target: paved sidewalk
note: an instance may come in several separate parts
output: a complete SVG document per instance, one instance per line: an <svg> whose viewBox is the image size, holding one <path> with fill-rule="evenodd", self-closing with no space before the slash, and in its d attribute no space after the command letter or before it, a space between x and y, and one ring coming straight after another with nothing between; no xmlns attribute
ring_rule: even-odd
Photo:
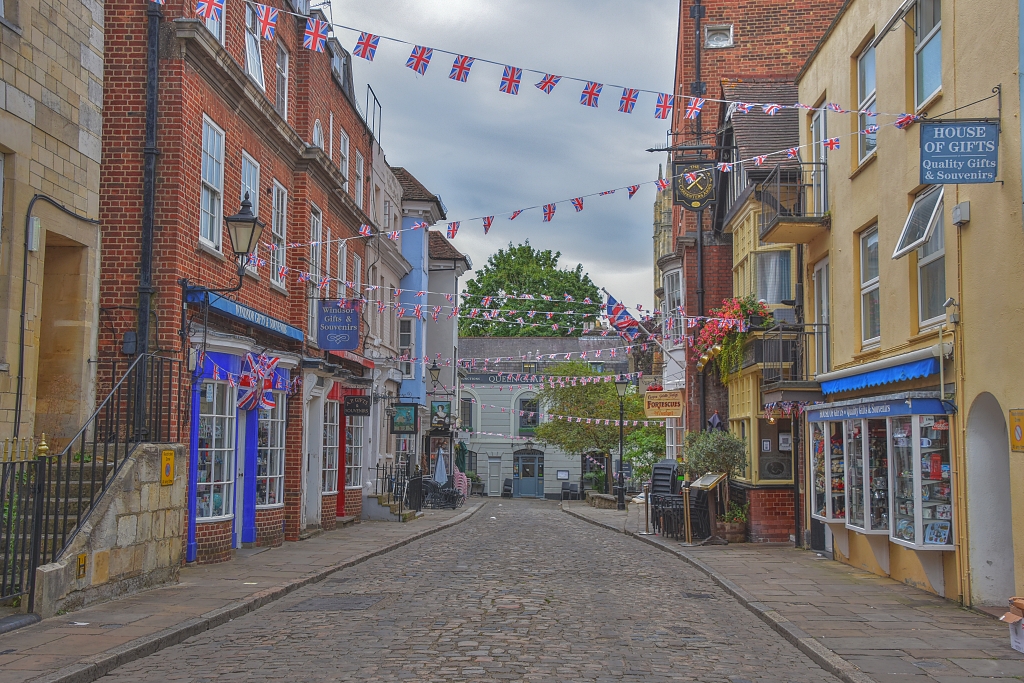
<svg viewBox="0 0 1024 683"><path fill-rule="evenodd" d="M657 536L636 536L642 540L660 546L702 570L768 624L829 671L849 682L904 683L978 683L982 681L1018 681L1024 678L1024 655L1010 648L1007 626L989 616L961 608L952 602L895 581L869 573L785 544L731 544L727 546L686 547L675 541ZM643 505L632 505L627 513L594 509L583 503L563 503L564 511L602 526L632 535L644 529Z"/></svg>
<svg viewBox="0 0 1024 683"><path fill-rule="evenodd" d="M178 584L147 591L56 617L0 636L0 683L18 683L31 680L67 683L83 683L97 679L118 666L150 654L239 617L311 583L321 581L329 575L466 520L485 504L473 502L459 511L425 510L423 516L407 523L367 522L328 532L308 540L270 549L239 550L234 560L219 564L182 568Z"/></svg>

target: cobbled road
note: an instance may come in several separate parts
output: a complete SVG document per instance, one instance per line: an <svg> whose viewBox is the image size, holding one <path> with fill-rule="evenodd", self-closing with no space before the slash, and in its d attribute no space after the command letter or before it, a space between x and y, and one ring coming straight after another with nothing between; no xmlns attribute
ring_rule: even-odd
<svg viewBox="0 0 1024 683"><path fill-rule="evenodd" d="M217 681L444 681L691 681L727 683L836 681L698 571L666 553L634 539L592 525L563 513L555 502L507 500L491 501L468 521L339 573L230 623L122 667L103 681Z"/></svg>

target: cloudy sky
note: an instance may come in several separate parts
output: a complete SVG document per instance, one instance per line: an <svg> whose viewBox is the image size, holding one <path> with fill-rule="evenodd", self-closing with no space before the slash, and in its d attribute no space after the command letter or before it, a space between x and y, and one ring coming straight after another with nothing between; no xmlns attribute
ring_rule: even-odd
<svg viewBox="0 0 1024 683"><path fill-rule="evenodd" d="M579 105L582 84L563 79L549 96L534 87L539 78L525 70L519 96L498 92L502 67L476 62L466 84L449 80L452 57L437 52L423 77L404 66L411 46L381 40L374 62L353 59L357 99L364 103L369 82L382 105L381 142L390 164L406 166L427 188L441 196L453 221L500 213L655 179L666 156L643 151L664 143L668 124L654 118L655 95L643 93L630 116L617 112L621 89L605 86L597 110ZM520 67L643 89L672 92L678 2L670 0L332 0L333 22L373 33ZM648 184L630 201L623 189L611 196L586 199L584 212L576 214L569 203L559 204L554 222L544 224L539 208L512 221L500 216L486 238L479 220L464 222L454 244L480 266L499 248L528 239L535 247L560 251L564 267L582 263L594 281L631 306L653 304L652 218L655 189ZM358 34L338 29L335 35L352 51Z"/></svg>

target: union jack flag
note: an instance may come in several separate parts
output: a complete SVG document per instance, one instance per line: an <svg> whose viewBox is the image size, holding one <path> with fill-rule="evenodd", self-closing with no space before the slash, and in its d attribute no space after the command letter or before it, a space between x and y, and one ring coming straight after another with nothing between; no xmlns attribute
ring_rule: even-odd
<svg viewBox="0 0 1024 683"><path fill-rule="evenodd" d="M614 194L616 190L612 189L614 190L600 192L598 196L603 196L607 195Z"/></svg>
<svg viewBox="0 0 1024 683"><path fill-rule="evenodd" d="M426 291L424 290L419 290L416 294L415 296L418 298L418 297L422 297L426 295Z"/></svg>
<svg viewBox="0 0 1024 683"><path fill-rule="evenodd" d="M603 88L603 84L592 82L588 82L581 93L580 103L585 106L592 107L597 107L599 97Z"/></svg>
<svg viewBox="0 0 1024 683"><path fill-rule="evenodd" d="M328 36L329 24L325 21L315 18L307 18L304 36L303 47L322 53L324 50L326 42Z"/></svg>
<svg viewBox="0 0 1024 683"><path fill-rule="evenodd" d="M399 231L391 231L387 233L387 237L393 241L397 241L399 238Z"/></svg>
<svg viewBox="0 0 1024 683"><path fill-rule="evenodd" d="M438 316L441 311L442 307L440 305L436 305L431 309L431 314L432 318L435 323L437 322Z"/></svg>
<svg viewBox="0 0 1024 683"><path fill-rule="evenodd" d="M446 300L450 302L450 303L454 303L454 295L450 293L446 293L445 296Z"/></svg>
<svg viewBox="0 0 1024 683"><path fill-rule="evenodd" d="M659 94L658 99L656 104L655 115L657 119L668 119L674 106L674 96L667 94ZM700 103L697 107L698 114L705 100L701 97L699 100ZM690 106L687 106L687 118L696 118L696 114L689 116Z"/></svg>
<svg viewBox="0 0 1024 683"><path fill-rule="evenodd" d="M258 4L256 6L258 23L261 36L265 39L272 39L275 34L279 11L275 8L264 5Z"/></svg>
<svg viewBox="0 0 1024 683"><path fill-rule="evenodd" d="M510 66L505 66L498 91L517 96L522 77L522 69Z"/></svg>
<svg viewBox="0 0 1024 683"><path fill-rule="evenodd" d="M378 46L380 37L366 32L362 32L359 37L353 54L358 57L362 58L372 62L375 56L375 53Z"/></svg>
<svg viewBox="0 0 1024 683"><path fill-rule="evenodd" d="M359 229L359 235L367 237L372 236L372 230L370 226L366 224L362 224Z"/></svg>
<svg viewBox="0 0 1024 683"><path fill-rule="evenodd" d="M464 83L466 82L475 59L471 57L459 55L455 58L449 78Z"/></svg>
<svg viewBox="0 0 1024 683"><path fill-rule="evenodd" d="M754 157L755 166L762 166L763 164L766 160L767 159L767 155L761 155Z"/></svg>
<svg viewBox="0 0 1024 683"><path fill-rule="evenodd" d="M687 119L696 119L699 115L706 100L705 98L688 98L684 116ZM658 117L662 119L666 117Z"/></svg>
<svg viewBox="0 0 1024 683"><path fill-rule="evenodd" d="M310 279L310 274L305 272L300 272L300 273L296 281L300 283L304 282L308 282Z"/></svg>
<svg viewBox="0 0 1024 683"><path fill-rule="evenodd" d="M762 105L762 109L766 114L770 116L774 116L781 109L780 105L772 103Z"/></svg>
<svg viewBox="0 0 1024 683"><path fill-rule="evenodd" d="M288 274L289 270L286 266L282 266L279 268L278 275L279 279L283 280L287 274Z"/></svg>
<svg viewBox="0 0 1024 683"><path fill-rule="evenodd" d="M798 108L808 110L813 110L814 108L812 106L800 103L797 103L793 105L794 108Z"/></svg>
<svg viewBox="0 0 1024 683"><path fill-rule="evenodd" d="M550 94L553 89L558 83L561 77L553 74L545 74L541 81L536 84L537 88L543 90L546 94Z"/></svg>
<svg viewBox="0 0 1024 683"><path fill-rule="evenodd" d="M866 135L872 135L877 133L879 129L879 125L870 125L860 132Z"/></svg>
<svg viewBox="0 0 1024 683"><path fill-rule="evenodd" d="M414 223L411 229L415 230L428 227L428 224L425 222L417 222L415 223Z"/></svg>
<svg viewBox="0 0 1024 683"><path fill-rule="evenodd" d="M686 182L692 184L696 182L698 178L697 174L693 172L689 172L684 175Z"/></svg>
<svg viewBox="0 0 1024 683"><path fill-rule="evenodd" d="M833 102L831 102L826 105L827 109L839 113L845 113L845 110L841 106Z"/></svg>
<svg viewBox="0 0 1024 683"><path fill-rule="evenodd" d="M920 117L912 114L901 114L894 123L894 126L899 129L905 129L911 125L911 124L920 119Z"/></svg>
<svg viewBox="0 0 1024 683"><path fill-rule="evenodd" d="M238 407L244 410L261 409L272 409L277 405L272 392L275 369L280 359L277 357L271 358L263 354L256 355L250 352L246 357L249 367L249 371L243 374L239 384L245 390L237 403Z"/></svg>
<svg viewBox="0 0 1024 683"><path fill-rule="evenodd" d="M822 143L823 147L831 151L833 151L840 148L840 140L837 136L826 140Z"/></svg>
<svg viewBox="0 0 1024 683"><path fill-rule="evenodd" d="M627 187L628 197L630 200L637 193L641 186L639 185L632 185Z"/></svg>
<svg viewBox="0 0 1024 683"><path fill-rule="evenodd" d="M415 46L412 51L407 61L406 66L415 71L421 75L425 74L432 57L432 48L421 46Z"/></svg>
<svg viewBox="0 0 1024 683"><path fill-rule="evenodd" d="M405 317L405 314L406 310L404 307L400 306L396 306L395 309L395 313L396 317L400 318Z"/></svg>
<svg viewBox="0 0 1024 683"><path fill-rule="evenodd" d="M583 210L584 206L584 202L583 197L579 197L571 200L571 202L576 211L579 212Z"/></svg>
<svg viewBox="0 0 1024 683"><path fill-rule="evenodd" d="M743 113L749 113L751 110L753 105L749 103L741 102L736 102L736 112Z"/></svg>
<svg viewBox="0 0 1024 683"><path fill-rule="evenodd" d="M483 217L483 226L485 235L488 233L493 224L494 216L489 216L487 217Z"/></svg>
<svg viewBox="0 0 1024 683"><path fill-rule="evenodd" d="M509 220L513 220L519 216L525 210L516 210L510 215Z"/></svg>
<svg viewBox="0 0 1024 683"><path fill-rule="evenodd" d="M659 191L663 191L668 188L670 184L669 180L665 179L658 179L656 182L656 186Z"/></svg>
<svg viewBox="0 0 1024 683"><path fill-rule="evenodd" d="M798 158L799 152L799 147L794 147L787 150L787 158L792 159Z"/></svg>
<svg viewBox="0 0 1024 683"><path fill-rule="evenodd" d="M196 9L196 13L208 21L215 17L220 22L224 6L223 0L197 0Z"/></svg>
<svg viewBox="0 0 1024 683"><path fill-rule="evenodd" d="M556 204L552 203L544 205L543 210L543 222L550 222L555 214L556 208Z"/></svg>
<svg viewBox="0 0 1024 683"><path fill-rule="evenodd" d="M447 238L451 239L455 238L460 226L460 222L453 222L448 224L447 229Z"/></svg>
<svg viewBox="0 0 1024 683"><path fill-rule="evenodd" d="M328 287L330 283L330 278L326 276L319 281L318 285L318 289L322 291Z"/></svg>
<svg viewBox="0 0 1024 683"><path fill-rule="evenodd" d="M624 113L631 114L639 95L639 90L630 88L624 88L620 101L618 111Z"/></svg>
<svg viewBox="0 0 1024 683"><path fill-rule="evenodd" d="M608 299L606 316L613 327L619 331L621 335L632 341L639 335L639 323L630 314L625 306L609 295Z"/></svg>
<svg viewBox="0 0 1024 683"><path fill-rule="evenodd" d="M564 298L565 302L573 302L574 298L570 295L568 293L564 293Z"/></svg>
<svg viewBox="0 0 1024 683"><path fill-rule="evenodd" d="M717 163L717 169L721 172L731 172L733 169L733 163L727 162Z"/></svg>
<svg viewBox="0 0 1024 683"><path fill-rule="evenodd" d="M219 366L214 365L212 374L214 380L219 380L220 378Z"/></svg>
<svg viewBox="0 0 1024 683"><path fill-rule="evenodd" d="M422 305L420 304L416 304L414 310L414 316L419 319L422 319Z"/></svg>

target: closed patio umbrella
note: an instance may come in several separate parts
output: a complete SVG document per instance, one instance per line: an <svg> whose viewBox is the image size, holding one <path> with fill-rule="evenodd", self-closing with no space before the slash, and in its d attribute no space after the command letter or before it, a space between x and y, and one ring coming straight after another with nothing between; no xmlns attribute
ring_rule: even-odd
<svg viewBox="0 0 1024 683"><path fill-rule="evenodd" d="M439 453L439 454L433 480L440 485L443 485L447 483L447 476L443 454Z"/></svg>

